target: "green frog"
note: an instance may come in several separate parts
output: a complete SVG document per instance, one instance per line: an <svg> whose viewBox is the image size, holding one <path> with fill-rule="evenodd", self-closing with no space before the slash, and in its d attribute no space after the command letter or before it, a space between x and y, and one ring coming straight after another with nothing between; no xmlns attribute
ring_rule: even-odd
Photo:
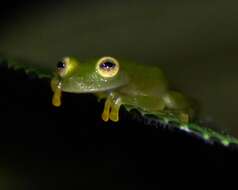
<svg viewBox="0 0 238 190"><path fill-rule="evenodd" d="M127 105L149 113L157 112L168 113L172 113L176 115L182 123L188 123L193 118L194 110L188 98L180 92L169 89L168 81L160 68L150 65L144 65L117 59L110 56L106 56L97 59L93 59L82 63L73 57L65 57L58 62L55 74L51 82L51 86L54 93L52 100L53 105L57 107L61 105L61 96L62 92L79 93L93 93L100 99L106 99L104 109L102 113L102 118L105 122L110 120L115 122L119 121L119 112L121 105Z"/></svg>

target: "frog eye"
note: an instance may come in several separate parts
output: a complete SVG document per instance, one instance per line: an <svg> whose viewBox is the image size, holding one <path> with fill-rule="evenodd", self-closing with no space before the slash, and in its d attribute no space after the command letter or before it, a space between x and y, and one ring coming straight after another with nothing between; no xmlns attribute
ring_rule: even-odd
<svg viewBox="0 0 238 190"><path fill-rule="evenodd" d="M108 78L106 77L111 77L115 76L118 72L119 70L119 63L115 58L109 57L104 57L100 59L99 59L97 63L96 68L99 74L102 76Z"/></svg>
<svg viewBox="0 0 238 190"><path fill-rule="evenodd" d="M65 76L69 68L70 60L70 58L68 57L66 57L64 58L58 62L56 68L57 66L57 72L61 77Z"/></svg>

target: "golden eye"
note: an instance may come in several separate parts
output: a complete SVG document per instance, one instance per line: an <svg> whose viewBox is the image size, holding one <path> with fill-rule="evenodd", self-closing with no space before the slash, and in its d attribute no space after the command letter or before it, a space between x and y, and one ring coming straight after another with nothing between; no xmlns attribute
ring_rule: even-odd
<svg viewBox="0 0 238 190"><path fill-rule="evenodd" d="M70 58L68 57L63 58L61 61L60 60L57 64L57 73L60 74L58 75L62 77L66 75L69 69L70 62Z"/></svg>
<svg viewBox="0 0 238 190"><path fill-rule="evenodd" d="M118 73L119 69L119 65L118 61L114 58L110 57L104 57L100 59L99 59L97 63L96 68L99 74L104 77L109 78L109 77L113 77Z"/></svg>

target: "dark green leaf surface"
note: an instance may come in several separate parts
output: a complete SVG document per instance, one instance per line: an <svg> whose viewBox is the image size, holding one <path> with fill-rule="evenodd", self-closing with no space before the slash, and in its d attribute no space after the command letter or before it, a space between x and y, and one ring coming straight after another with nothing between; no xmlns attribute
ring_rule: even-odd
<svg viewBox="0 0 238 190"><path fill-rule="evenodd" d="M54 72L49 69L48 69L38 66L29 64L24 61L20 61L16 59L11 59L3 57L0 57L0 63L1 65L17 71L18 70L24 70L25 73L31 75L37 75L38 78L48 78L50 79L52 77L53 73Z"/></svg>

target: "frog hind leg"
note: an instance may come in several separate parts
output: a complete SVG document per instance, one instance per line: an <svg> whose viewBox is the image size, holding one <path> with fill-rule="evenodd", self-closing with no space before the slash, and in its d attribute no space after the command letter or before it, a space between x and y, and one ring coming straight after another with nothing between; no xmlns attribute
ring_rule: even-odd
<svg viewBox="0 0 238 190"><path fill-rule="evenodd" d="M166 105L166 109L167 109L171 112L178 116L180 121L183 123L189 123L189 122L193 116L193 110L191 107L190 103L184 95L178 92L174 91L169 91L163 98Z"/></svg>

